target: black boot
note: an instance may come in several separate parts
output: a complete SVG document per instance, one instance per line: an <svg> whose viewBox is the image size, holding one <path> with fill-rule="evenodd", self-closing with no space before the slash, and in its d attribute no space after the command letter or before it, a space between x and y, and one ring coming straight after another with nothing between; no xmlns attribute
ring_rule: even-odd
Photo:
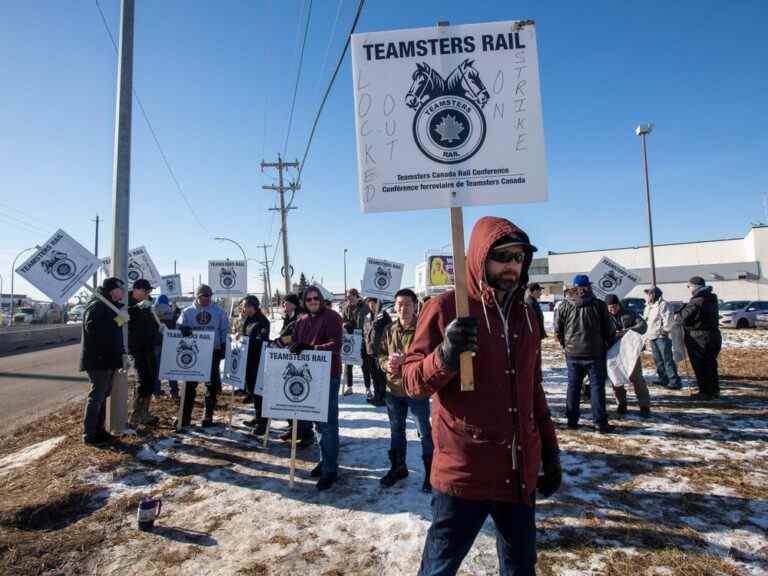
<svg viewBox="0 0 768 576"><path fill-rule="evenodd" d="M422 492L427 493L431 493L432 489L431 482L431 469L433 457L430 455L428 456L423 456L424 469L425 473L425 478L422 487Z"/></svg>
<svg viewBox="0 0 768 576"><path fill-rule="evenodd" d="M385 476L380 479L380 484L384 487L391 487L398 481L407 477L409 473L405 461L405 453L397 450L390 450L389 454L391 465L390 469Z"/></svg>
<svg viewBox="0 0 768 576"><path fill-rule="evenodd" d="M194 406L194 404L196 393L196 386L185 383L182 385L187 387L183 396L182 417L182 428L191 426L191 417ZM178 427L176 422L174 422L174 427Z"/></svg>
<svg viewBox="0 0 768 576"><path fill-rule="evenodd" d="M205 395L204 404L204 416L200 426L205 427L210 427L214 425L213 418L216 405L216 393L209 393Z"/></svg>
<svg viewBox="0 0 768 576"><path fill-rule="evenodd" d="M256 423L253 433L257 436L264 436L267 432L268 418L258 418L254 419Z"/></svg>

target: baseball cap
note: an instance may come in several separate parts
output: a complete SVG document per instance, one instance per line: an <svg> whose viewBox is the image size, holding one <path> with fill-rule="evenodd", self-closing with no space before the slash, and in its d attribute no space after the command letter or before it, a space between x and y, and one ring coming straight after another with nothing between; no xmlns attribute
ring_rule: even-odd
<svg viewBox="0 0 768 576"><path fill-rule="evenodd" d="M133 283L133 289L141 289L150 292L153 288L148 280L143 278L140 278Z"/></svg>
<svg viewBox="0 0 768 576"><path fill-rule="evenodd" d="M574 277L572 283L573 287L590 287L591 283L589 277L583 274L579 274Z"/></svg>

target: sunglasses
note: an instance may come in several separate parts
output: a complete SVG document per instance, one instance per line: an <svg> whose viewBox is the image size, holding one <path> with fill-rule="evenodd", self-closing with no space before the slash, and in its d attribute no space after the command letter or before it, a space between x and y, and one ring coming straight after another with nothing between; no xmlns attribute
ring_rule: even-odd
<svg viewBox="0 0 768 576"><path fill-rule="evenodd" d="M516 252L508 251L491 251L488 256L492 260L496 262L503 263L508 263L513 261L517 263L521 263L524 261L526 254L525 252L515 251Z"/></svg>
<svg viewBox="0 0 768 576"><path fill-rule="evenodd" d="M319 302L321 299L318 297L307 297L306 299L305 297L305 302L311 302L315 301Z"/></svg>

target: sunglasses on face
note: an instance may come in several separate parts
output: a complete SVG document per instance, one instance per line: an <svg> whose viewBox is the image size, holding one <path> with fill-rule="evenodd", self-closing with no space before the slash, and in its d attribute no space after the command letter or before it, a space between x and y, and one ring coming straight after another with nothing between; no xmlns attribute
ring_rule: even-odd
<svg viewBox="0 0 768 576"><path fill-rule="evenodd" d="M513 251L491 251L488 257L492 260L496 262L503 263L508 263L513 261L516 263L522 263L525 258L525 252L519 251L511 252Z"/></svg>
<svg viewBox="0 0 768 576"><path fill-rule="evenodd" d="M307 297L306 299L305 297L305 302L312 302L316 301L319 302L321 298L317 297Z"/></svg>

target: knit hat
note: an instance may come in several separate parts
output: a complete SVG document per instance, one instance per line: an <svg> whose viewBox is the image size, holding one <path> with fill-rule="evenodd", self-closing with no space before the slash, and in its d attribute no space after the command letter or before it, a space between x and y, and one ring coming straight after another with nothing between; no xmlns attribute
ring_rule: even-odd
<svg viewBox="0 0 768 576"><path fill-rule="evenodd" d="M692 286L704 286L706 285L705 281L702 277L698 276L694 276L689 279L688 284Z"/></svg>
<svg viewBox="0 0 768 576"><path fill-rule="evenodd" d="M201 284L197 287L196 294L198 296L212 296L213 293L211 287L205 284Z"/></svg>
<svg viewBox="0 0 768 576"><path fill-rule="evenodd" d="M116 288L124 288L124 282L120 279L116 277L108 277L103 280L101 288L105 293L109 293L111 291Z"/></svg>
<svg viewBox="0 0 768 576"><path fill-rule="evenodd" d="M151 292L153 288L148 280L143 278L140 278L133 283L133 289L141 289L146 291Z"/></svg>
<svg viewBox="0 0 768 576"><path fill-rule="evenodd" d="M284 301L292 304L297 307L300 307L301 305L300 299L299 299L298 295L291 293L292 294L288 294L285 298Z"/></svg>
<svg viewBox="0 0 768 576"><path fill-rule="evenodd" d="M614 294L607 294L605 298L605 303L608 305L616 305L620 304L620 301L618 297Z"/></svg>
<svg viewBox="0 0 768 576"><path fill-rule="evenodd" d="M590 287L591 283L589 277L583 274L579 274L573 278L572 287Z"/></svg>
<svg viewBox="0 0 768 576"><path fill-rule="evenodd" d="M160 305L169 305L170 303L169 299L168 299L167 295L161 294L157 299L157 304Z"/></svg>

